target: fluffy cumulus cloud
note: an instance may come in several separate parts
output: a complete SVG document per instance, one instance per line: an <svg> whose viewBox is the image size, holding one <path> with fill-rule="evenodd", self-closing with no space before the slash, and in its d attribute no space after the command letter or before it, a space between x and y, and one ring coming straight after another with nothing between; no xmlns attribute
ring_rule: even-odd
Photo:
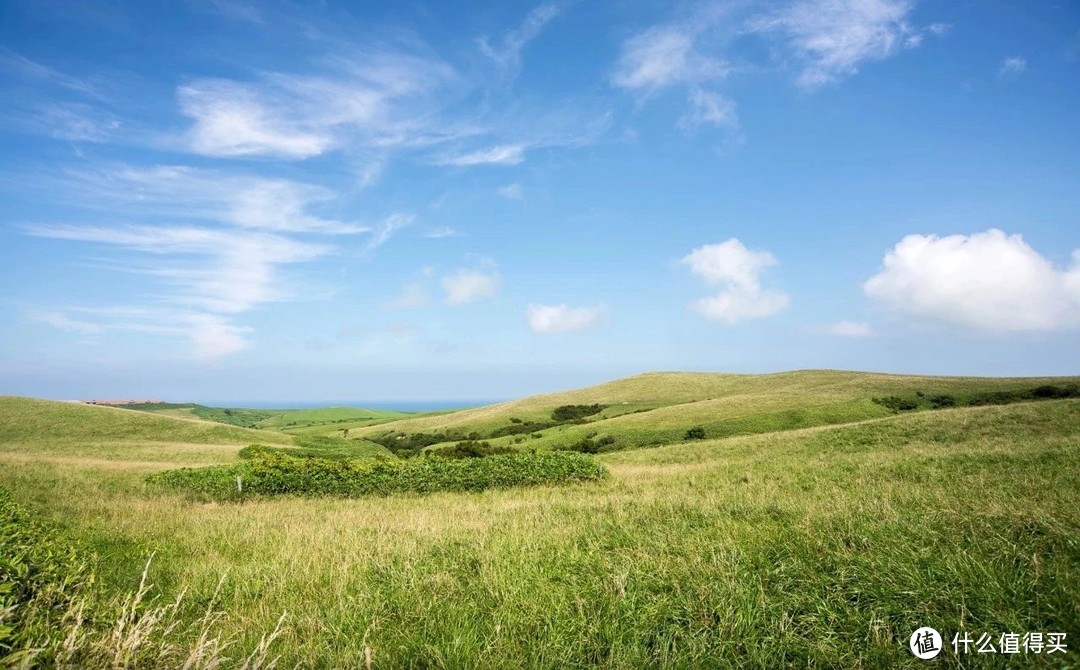
<svg viewBox="0 0 1080 670"><path fill-rule="evenodd" d="M864 283L865 294L902 316L981 331L1052 331L1080 326L1080 250L1073 251L1070 268L1060 269L1028 245L1020 235L1008 235L996 228L981 233L941 237L934 235L908 235L886 254L881 271Z"/></svg>
<svg viewBox="0 0 1080 670"><path fill-rule="evenodd" d="M445 295L444 300L445 304L452 306L457 306L475 302L493 297L497 291L500 281L500 276L494 262L486 261L478 268L462 268L442 277L441 284Z"/></svg>
<svg viewBox="0 0 1080 670"><path fill-rule="evenodd" d="M770 252L748 250L736 237L719 244L705 245L694 250L682 259L682 263L690 268L691 272L711 285L722 287L721 291L715 295L696 300L690 307L707 319L722 321L730 325L746 320L761 318L773 315L788 307L790 299L786 293L763 288L760 279L762 274L769 268L778 264Z"/></svg>
<svg viewBox="0 0 1080 670"><path fill-rule="evenodd" d="M597 323L603 312L603 307L599 305L588 307L570 307L564 304L552 305L530 304L526 310L526 317L529 325L532 330L539 333L550 333L571 332L583 330Z"/></svg>

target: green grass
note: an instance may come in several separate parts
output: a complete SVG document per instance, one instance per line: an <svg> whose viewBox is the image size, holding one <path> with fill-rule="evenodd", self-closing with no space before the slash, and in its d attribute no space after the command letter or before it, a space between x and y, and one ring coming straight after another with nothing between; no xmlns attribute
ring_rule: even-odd
<svg viewBox="0 0 1080 670"><path fill-rule="evenodd" d="M135 441L129 462L51 458L49 433L24 436L0 449L0 483L33 512L95 548L101 584L116 592L134 589L146 554L157 551L150 575L165 599L187 588L186 622L200 617L225 574L214 608L225 614L219 634L233 638L240 658L288 612L272 654L281 654L279 667L364 667L369 655L375 667L489 668L930 667L907 651L907 637L922 624L945 632L1066 632L1070 644L1080 636L1080 400L1068 399L881 415L846 424L805 428L764 418L759 432L599 455L611 476L600 482L473 492L347 499L290 497L212 504L147 488L146 475L192 463L179 446L170 462L145 462ZM1031 387L1030 380L972 380L796 373L763 380L727 379L729 400L740 408L721 419L784 413L783 395L803 393L802 412L879 395ZM658 429L682 430L702 423L698 409L671 405ZM935 663L943 667L1004 667L1004 656L956 657L948 650ZM612 401L595 390L544 400L542 407ZM664 388L685 401L715 381L710 375ZM1020 658L1021 664L1060 667L1077 653L1071 647L1068 656ZM626 393L627 402L654 403L636 377ZM506 416L528 418L520 405Z"/></svg>
<svg viewBox="0 0 1080 670"><path fill-rule="evenodd" d="M647 447L681 441L688 427L701 426L710 439L851 422L892 415L895 411L873 400L885 396L906 396L928 405L923 399L946 394L958 398L963 403L982 395L1027 391L1044 384L1076 385L1080 378L982 378L909 376L851 372L810 370L764 375L740 375L697 373L650 373L565 393L551 394L433 417L408 419L357 430L356 435L393 445L397 435L448 434L450 439L428 447L435 450L450 445L472 433L494 445L529 449L566 447L590 438L615 440L608 450ZM566 423L527 434L491 437L499 431L514 426L513 420L551 423L553 410L561 405L607 405L601 413L587 417L583 424Z"/></svg>
<svg viewBox="0 0 1080 670"><path fill-rule="evenodd" d="M246 429L199 420L157 415L127 409L12 397L0 397L0 451L16 458L55 458L86 461L97 459L112 461L177 462L219 462L234 459L240 447L256 442L280 445L293 444L293 438L279 433Z"/></svg>

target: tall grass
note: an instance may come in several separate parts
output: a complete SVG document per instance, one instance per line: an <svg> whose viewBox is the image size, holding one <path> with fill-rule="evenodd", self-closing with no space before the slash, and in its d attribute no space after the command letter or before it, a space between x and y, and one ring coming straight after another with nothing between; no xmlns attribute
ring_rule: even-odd
<svg viewBox="0 0 1080 670"><path fill-rule="evenodd" d="M288 610L272 650L287 667L472 668L929 667L906 649L911 632L925 624L945 633L1066 632L1070 643L1080 635L1080 400L1057 401L915 413L856 424L709 440L598 456L612 474L601 482L474 492L355 498L271 498L226 505L146 492L143 468L19 460L16 467L0 467L0 481L37 512L94 542L103 557L102 581L112 593L135 592L142 574L129 574L132 553L157 551L147 579L159 584L163 603L185 594L177 614L191 632L211 601L223 616L210 636L231 642L228 666L236 666ZM1004 666L1005 656L955 656L948 647L935 663L944 667ZM1069 655L1016 657L1012 664L1057 667L1074 659Z"/></svg>
<svg viewBox="0 0 1080 670"><path fill-rule="evenodd" d="M13 668L52 667L75 668L165 668L210 669L226 666L251 669L276 667L277 657L270 658L270 647L282 633L283 615L269 634L262 636L248 655L230 655L235 640L220 633L226 614L216 609L216 592L201 615L192 618L184 615L185 591L181 591L172 602L161 603L149 598L148 559L136 591L111 598L97 589L90 565L66 540L12 501L8 493L0 488L0 665Z"/></svg>

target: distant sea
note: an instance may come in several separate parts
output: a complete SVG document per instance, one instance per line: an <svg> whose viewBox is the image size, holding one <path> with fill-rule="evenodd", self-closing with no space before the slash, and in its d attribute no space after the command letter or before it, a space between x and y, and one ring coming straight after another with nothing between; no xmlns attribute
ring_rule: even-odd
<svg viewBox="0 0 1080 670"><path fill-rule="evenodd" d="M397 401L373 401L333 400L314 402L307 401L289 402L274 402L256 401L242 402L232 401L225 403L203 403L210 406L258 409L310 409L328 407L350 407L408 412L425 412L476 407L503 402L505 399L491 399L479 400L475 400Z"/></svg>

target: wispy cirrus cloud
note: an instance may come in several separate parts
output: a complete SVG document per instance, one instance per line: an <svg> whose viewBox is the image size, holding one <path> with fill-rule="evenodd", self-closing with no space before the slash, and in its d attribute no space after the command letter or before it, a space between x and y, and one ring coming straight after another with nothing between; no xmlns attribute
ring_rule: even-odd
<svg viewBox="0 0 1080 670"><path fill-rule="evenodd" d="M371 226L338 220L314 211L334 206L336 195L328 189L290 180L180 166L142 167L116 165L90 170L72 170L49 184L66 199L88 211L127 215L141 223L28 224L22 230L35 237L87 244L114 251L109 268L149 278L141 285L142 293L127 297L155 310L152 320L137 317L139 307L116 307L126 315L119 319L116 313L86 312L77 320L65 309L48 323L70 330L72 323L88 323L102 331L130 330L188 337L200 358L208 359L215 342L220 344L219 356L237 352L247 340L250 330L234 321L241 315L270 303L302 298L295 276L283 274L286 268L312 262L340 251L326 240L347 236L369 235L365 250L374 251L413 219L408 214L396 213ZM147 321L166 325L163 330L146 330Z"/></svg>
<svg viewBox="0 0 1080 670"><path fill-rule="evenodd" d="M728 9L715 5L708 6L684 20L651 27L625 40L610 80L613 86L633 92L643 100L665 89L680 88L686 91L691 110L679 120L678 125L685 130L692 130L705 124L724 127L738 127L734 104L715 90L715 86L730 74L732 67L709 39L715 27L728 13Z"/></svg>
<svg viewBox="0 0 1080 670"><path fill-rule="evenodd" d="M482 53L493 61L501 69L512 76L521 67L521 54L526 45L538 36L548 24L563 14L569 2L543 2L530 11L520 26L504 35L502 39L493 43L489 37L481 37L477 42Z"/></svg>
<svg viewBox="0 0 1080 670"><path fill-rule="evenodd" d="M355 142L370 147L432 144L460 134L443 123L433 123L431 109L439 107L435 95L463 82L456 71L442 60L400 52L382 51L346 58L338 56L328 60L320 72L304 75L268 72L253 80L197 79L178 87L177 96L181 112L193 122L190 128L180 139L182 146L196 154L224 157L263 156L303 160Z"/></svg>
<svg viewBox="0 0 1080 670"><path fill-rule="evenodd" d="M799 68L796 85L811 90L855 74L864 63L885 60L902 50L919 47L926 35L940 36L948 32L950 26L939 22L921 28L912 22L914 0L787 0L762 11L759 4L705 3L685 18L651 26L625 39L610 77L612 86L635 93L641 102L665 90L683 90L687 97L688 111L678 120L678 126L688 131L707 125L734 130L739 126L735 103L719 91L723 81L738 71L760 70L763 63L742 62L735 66L724 53L725 47L735 39L763 38L772 52Z"/></svg>
<svg viewBox="0 0 1080 670"><path fill-rule="evenodd" d="M730 65L722 58L710 55L700 48L697 42L708 23L687 22L653 27L631 37L624 42L610 82L617 87L647 93L651 93L670 86L683 85L697 86L710 81L724 78L730 72Z"/></svg>
<svg viewBox="0 0 1080 670"><path fill-rule="evenodd" d="M772 13L752 19L749 24L752 31L765 34L776 34L782 37L787 49L801 64L801 71L796 81L801 88L813 89L855 74L863 63L883 60L896 54L900 49L919 46L923 32L912 25L911 18L914 0L797 0ZM940 34L943 30L931 27L930 32Z"/></svg>
<svg viewBox="0 0 1080 670"><path fill-rule="evenodd" d="M245 228L281 232L344 235L371 232L372 226L318 215L313 211L336 201L339 196L329 188L307 183L238 172L177 165L132 166L127 165L113 165L90 169L81 168L69 170L58 179L43 181L80 206L116 213L189 220L196 219Z"/></svg>
<svg viewBox="0 0 1080 670"><path fill-rule="evenodd" d="M1015 56L1004 59L998 70L998 76L1003 79L1016 77L1025 72L1027 65L1027 60L1021 57Z"/></svg>
<svg viewBox="0 0 1080 670"><path fill-rule="evenodd" d="M525 147L519 144L504 144L462 154L448 156L437 161L437 165L464 167L482 165L517 165L524 161Z"/></svg>

